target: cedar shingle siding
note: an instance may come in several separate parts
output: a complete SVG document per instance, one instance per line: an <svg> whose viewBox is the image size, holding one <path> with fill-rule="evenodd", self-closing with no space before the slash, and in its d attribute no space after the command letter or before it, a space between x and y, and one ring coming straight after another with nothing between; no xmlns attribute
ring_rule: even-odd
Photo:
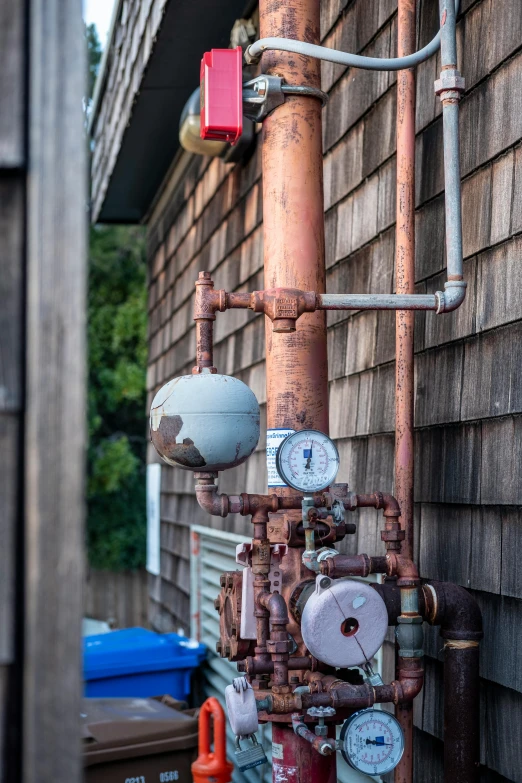
<svg viewBox="0 0 522 783"><path fill-rule="evenodd" d="M464 0L458 30L461 68L467 84L461 115L465 272L469 285L466 301L458 312L443 316L416 314L416 553L423 577L449 580L470 588L483 610L486 635L481 654L484 781L522 781L522 744L519 739L522 716L522 565L516 563L522 540L522 263L522 4L517 0ZM170 377L189 372L194 362L195 334L191 318L194 282L200 269L210 270L218 288L249 291L263 288L261 171L259 147L246 165L226 165L219 160L191 159L185 176L150 220L150 310L149 399ZM323 117L328 292L392 292L393 284L395 197L395 75L347 70L325 62L322 87L331 95ZM393 488L394 408L394 314L385 312L328 313L331 432L338 444L342 465L339 479L360 492ZM441 66L435 56L417 70L417 291L430 293L441 288L444 278L444 220L441 106L432 89ZM194 522L248 534L249 520L210 518L199 510L194 495L192 474L164 467L162 491L162 577L151 578L151 620L159 629L189 625L189 525ZM322 3L322 34L326 45L383 56L396 54L396 0L329 0ZM237 376L251 387L265 409L263 318L238 309L217 316L215 363L219 371ZM417 740L416 783L442 781L442 666L441 641L436 629L426 629L427 683L415 706ZM266 475L263 440L248 463L220 477L223 491L264 491ZM358 533L341 543L342 552L382 553L377 512L367 509L358 512ZM438 2L425 0L419 6L419 46L426 44L436 30ZM392 674L392 645L387 643L387 677Z"/></svg>

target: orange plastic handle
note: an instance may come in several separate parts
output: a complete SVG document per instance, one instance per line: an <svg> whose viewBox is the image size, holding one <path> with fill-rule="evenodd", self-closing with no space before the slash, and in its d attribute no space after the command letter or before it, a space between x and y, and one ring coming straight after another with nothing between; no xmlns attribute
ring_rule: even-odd
<svg viewBox="0 0 522 783"><path fill-rule="evenodd" d="M226 754L226 730L224 710L216 698L210 697L204 703L201 708L199 716L199 756L210 754L210 717L212 714L214 721L214 757L221 766L225 767L227 763Z"/></svg>

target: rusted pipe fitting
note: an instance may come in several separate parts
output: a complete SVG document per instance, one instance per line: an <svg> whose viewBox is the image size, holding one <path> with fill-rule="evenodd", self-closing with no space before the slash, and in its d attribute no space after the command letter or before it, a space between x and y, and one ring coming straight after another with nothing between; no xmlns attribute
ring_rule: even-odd
<svg viewBox="0 0 522 783"><path fill-rule="evenodd" d="M399 668L399 678L389 684L373 686L368 683L358 684L352 684L336 679L330 685L326 691L310 693L276 693L259 691L255 693L256 699L263 702L263 709L272 714L288 714L312 707L327 706L332 706L337 710L349 709L353 711L370 707L377 703L391 703L398 704L412 701L420 692L422 688L424 676L421 658L401 658Z"/></svg>
<svg viewBox="0 0 522 783"><path fill-rule="evenodd" d="M385 543L387 551L401 551L401 543L405 538L405 533L400 524L401 509L395 497L390 494L378 492L369 494L355 495L352 492L343 502L346 510L353 510L358 507L370 507L383 510L383 514L385 518L385 528L381 532L381 538Z"/></svg>
<svg viewBox="0 0 522 783"><path fill-rule="evenodd" d="M197 499L199 506L209 514L215 516L226 517L231 511L231 505L229 496L225 494L218 494L218 486L212 483L210 484L197 479L195 490Z"/></svg>
<svg viewBox="0 0 522 783"><path fill-rule="evenodd" d="M196 494L199 506L212 515L225 517L229 514L238 513L244 516L254 516L259 512L274 513L279 510L296 510L301 509L302 501L302 495L290 496L264 495L243 493L238 496L222 494L218 494L218 486L214 483L217 473L206 473L200 472L194 474L196 481ZM324 494L320 493L314 496L314 504L316 508L324 507L325 499Z"/></svg>
<svg viewBox="0 0 522 783"><path fill-rule="evenodd" d="M307 727L304 722L304 715L292 714L292 726L295 733L311 744L314 749L323 756L332 755L336 750L336 741L335 739L322 736L318 736Z"/></svg>
<svg viewBox="0 0 522 783"><path fill-rule="evenodd" d="M270 624L274 631L279 631L278 626L282 626L285 631L289 620L287 606L285 601L281 594L275 592L273 593L264 593L258 596L258 603L269 611L270 619Z"/></svg>
<svg viewBox="0 0 522 783"><path fill-rule="evenodd" d="M251 308L256 312L262 312L272 320L273 331L277 333L288 333L295 332L297 319L306 312L316 312L316 292L306 292L290 288L276 288L268 290L252 292Z"/></svg>
<svg viewBox="0 0 522 783"><path fill-rule="evenodd" d="M196 290L193 316L196 323L196 364L192 371L194 375L205 371L217 374L217 370L213 365L213 323L216 311L225 309L225 302L224 291L214 291L214 283L209 273L202 270L195 284Z"/></svg>
<svg viewBox="0 0 522 783"><path fill-rule="evenodd" d="M398 502L394 496L390 494L378 492L368 494L355 494L355 506L344 504L348 511L358 507L371 507L383 510L383 515L388 518L400 518L401 512ZM350 499L346 502L350 503Z"/></svg>
<svg viewBox="0 0 522 783"><path fill-rule="evenodd" d="M406 588L412 586L418 586L420 583L420 579L416 565L409 558L393 553L386 554L387 568L387 576L398 576L398 586Z"/></svg>
<svg viewBox="0 0 522 783"><path fill-rule="evenodd" d="M194 306L194 320L215 320L217 310L222 312L227 309L226 300L227 296L225 290L215 290L213 281L209 272L201 271L195 284L196 290Z"/></svg>
<svg viewBox="0 0 522 783"><path fill-rule="evenodd" d="M261 674L272 674L274 670L274 666L273 661L264 662L258 661L254 656L248 656L245 660L237 662L237 667L239 672L248 674L249 676L253 676ZM311 670L315 659L310 656L297 656L289 658L288 665L289 670L296 671Z"/></svg>
<svg viewBox="0 0 522 783"><path fill-rule="evenodd" d="M430 581L422 585L425 608L424 616L431 625L441 625L441 637L448 639L479 642L483 637L482 615L479 607L475 599L465 588L451 583Z"/></svg>
<svg viewBox="0 0 522 783"><path fill-rule="evenodd" d="M395 703L410 702L419 694L422 688L424 680L424 669L422 663L422 658L418 657L409 657L411 658L399 657L399 680L393 683L396 687L397 694Z"/></svg>
<svg viewBox="0 0 522 783"><path fill-rule="evenodd" d="M361 554L357 555L339 555L323 560L320 564L321 574L334 578L339 578L349 576L367 577L369 574L384 573L388 573L388 563L386 557L370 557L366 554Z"/></svg>

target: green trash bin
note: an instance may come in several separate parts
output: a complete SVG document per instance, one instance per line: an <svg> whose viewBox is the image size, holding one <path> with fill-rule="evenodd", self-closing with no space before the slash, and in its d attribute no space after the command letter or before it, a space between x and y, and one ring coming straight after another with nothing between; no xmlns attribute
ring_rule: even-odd
<svg viewBox="0 0 522 783"><path fill-rule="evenodd" d="M192 783L191 765L197 755L198 725L196 711L182 711L183 704L167 696L160 699L130 698L103 698L83 699L82 730L85 783L169 783L173 782Z"/></svg>

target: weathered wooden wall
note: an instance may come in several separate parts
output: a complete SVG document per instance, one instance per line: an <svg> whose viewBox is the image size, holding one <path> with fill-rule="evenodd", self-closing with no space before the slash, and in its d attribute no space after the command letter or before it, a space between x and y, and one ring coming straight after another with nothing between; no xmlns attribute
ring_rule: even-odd
<svg viewBox="0 0 522 783"><path fill-rule="evenodd" d="M94 149L91 172L91 189L95 196L92 206L93 216L98 216L121 146L124 133L129 121L143 74L148 62L166 6L167 0L115 0L114 4L117 9L117 20L111 42L104 54L110 61L107 68L101 67L100 72L108 80L104 83L97 81L95 88L93 112L97 114L98 95L103 94L99 114L93 128Z"/></svg>
<svg viewBox="0 0 522 783"><path fill-rule="evenodd" d="M145 570L127 571L116 572L104 570L89 569L87 574L84 601L84 615L90 618L107 622L114 628L147 627L148 623L148 591L147 574Z"/></svg>
<svg viewBox="0 0 522 783"><path fill-rule="evenodd" d="M80 652L83 529L84 375L84 286L86 251L85 168L86 149L82 104L86 71L81 2L60 3L53 0L4 0L0 4L0 779L1 783L48 781L75 783L81 779L79 724L81 671Z"/></svg>
<svg viewBox="0 0 522 783"><path fill-rule="evenodd" d="M423 577L453 581L472 590L483 610L486 634L481 656L484 781L522 781L522 678L519 671L522 646L522 571L516 559L522 539L522 483L519 466L522 454L522 305L520 260L522 247L522 4L517 0L463 0L458 28L461 65L468 86L461 107L465 271L469 284L465 305L454 315L417 314L416 326L416 550ZM218 288L253 291L263 286L262 261L260 162L258 150L246 165L234 167L194 157L181 181L159 205L150 223L150 355L148 384L150 397L168 378L191 370L196 339L191 319L193 284L200 269L211 270ZM391 292L393 288L395 197L395 77L323 64L323 87L331 97L324 112L325 208L329 292ZM394 315L389 313L329 313L329 361L332 435L338 443L342 464L340 477L358 491L393 489L394 359ZM436 56L418 68L417 151L417 291L438 291L444 280L444 202L440 105L432 90L440 68ZM189 606L189 525L195 522L245 533L249 526L243 519L208 519L195 504L192 474L164 467L162 493L162 576L150 579L151 619L159 627L187 625ZM322 34L326 45L383 56L396 53L396 0L327 0L322 5ZM231 311L216 318L216 364L221 371L243 378L264 404L264 330L261 318L242 311ZM435 630L427 629L427 686L415 706L418 749L416 783L441 781L442 691L441 642ZM220 478L224 490L263 491L265 484L264 442L246 464ZM382 552L377 514L368 509L358 515L358 534L342 544L342 551ZM425 44L437 29L437 0L423 0L419 5L419 45Z"/></svg>

